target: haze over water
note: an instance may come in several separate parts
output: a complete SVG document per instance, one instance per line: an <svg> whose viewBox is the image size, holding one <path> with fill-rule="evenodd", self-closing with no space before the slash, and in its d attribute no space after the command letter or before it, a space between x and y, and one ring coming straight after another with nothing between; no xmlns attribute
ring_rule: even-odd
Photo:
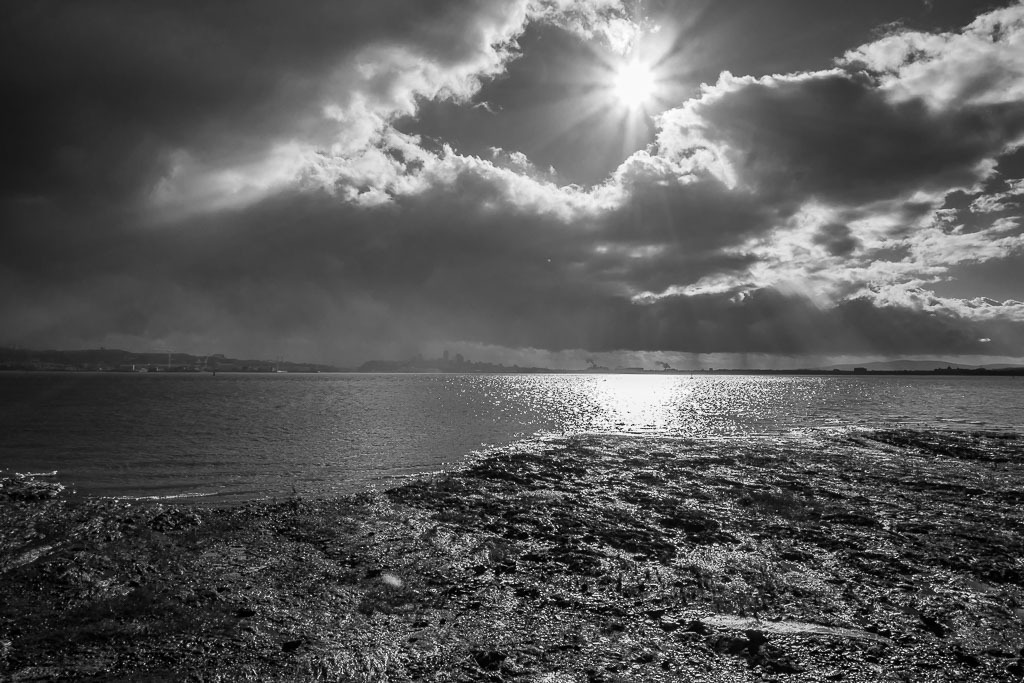
<svg viewBox="0 0 1024 683"><path fill-rule="evenodd" d="M471 451L542 435L574 433L625 433L672 437L758 439L766 436L789 437L815 430L902 425L920 428L1024 430L1024 381L1014 377L577 375L198 375L42 374L0 375L0 469L17 472L57 472L56 479L84 495L145 497L202 496L216 503L284 495L344 493L457 464Z"/></svg>

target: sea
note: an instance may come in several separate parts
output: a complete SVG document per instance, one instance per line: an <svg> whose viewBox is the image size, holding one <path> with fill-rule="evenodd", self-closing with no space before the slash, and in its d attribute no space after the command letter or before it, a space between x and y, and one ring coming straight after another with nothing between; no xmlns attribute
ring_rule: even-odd
<svg viewBox="0 0 1024 683"><path fill-rule="evenodd" d="M888 428L1024 431L1024 377L867 375L826 376L626 374L349 374L19 373L0 373L0 477L27 472L63 483L71 495L203 504L228 504L257 499L345 494L375 487L389 487L413 477L459 467L472 454L570 434L603 434L774 443L840 431Z"/></svg>

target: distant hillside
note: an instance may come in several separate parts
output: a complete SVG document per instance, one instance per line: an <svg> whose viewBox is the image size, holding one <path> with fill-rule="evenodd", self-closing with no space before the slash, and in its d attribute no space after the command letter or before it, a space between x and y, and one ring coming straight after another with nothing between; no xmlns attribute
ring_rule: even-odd
<svg viewBox="0 0 1024 683"><path fill-rule="evenodd" d="M963 370L985 369L989 370L1006 369L1024 369L1024 365L1001 364L983 365L968 365L942 360L893 360L868 363L852 364L844 364L828 366L824 369L835 369L843 371L851 371L855 368L864 368L870 371L929 371L949 368Z"/></svg>
<svg viewBox="0 0 1024 683"><path fill-rule="evenodd" d="M65 350L41 350L0 348L0 370L62 371L180 372L216 371L221 372L337 372L339 368L328 365L295 362L228 358L221 353L204 356L171 352L147 352L139 353L117 349Z"/></svg>

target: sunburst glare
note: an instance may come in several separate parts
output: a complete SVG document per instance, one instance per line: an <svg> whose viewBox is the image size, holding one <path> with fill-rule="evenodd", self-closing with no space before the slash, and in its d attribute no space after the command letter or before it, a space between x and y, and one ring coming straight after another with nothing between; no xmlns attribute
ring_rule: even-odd
<svg viewBox="0 0 1024 683"><path fill-rule="evenodd" d="M619 102L632 109L646 107L652 100L656 94L657 80L651 66L637 59L633 59L620 65L613 73L611 88L613 93Z"/></svg>
<svg viewBox="0 0 1024 683"><path fill-rule="evenodd" d="M586 139L588 147L581 162L602 166L614 158L614 164L602 169L603 175L613 170L616 165L653 141L656 117L666 110L683 102L694 86L691 62L695 57L679 36L679 27L672 25L652 25L640 20L626 29L611 42L594 39L549 65L549 85L557 87L540 92L531 109L531 117L545 124L530 130L536 137L535 146L558 147ZM551 101L544 99L547 94L554 95Z"/></svg>

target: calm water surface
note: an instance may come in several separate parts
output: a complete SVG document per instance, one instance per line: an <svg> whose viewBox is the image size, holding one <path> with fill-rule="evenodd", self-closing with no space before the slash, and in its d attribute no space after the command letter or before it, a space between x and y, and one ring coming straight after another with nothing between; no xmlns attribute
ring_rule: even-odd
<svg viewBox="0 0 1024 683"><path fill-rule="evenodd" d="M196 495L223 502L282 495L350 492L412 474L437 470L459 462L468 452L540 435L590 432L629 433L706 438L754 439L810 430L893 425L1024 430L1024 378L855 376L513 375L367 375L169 374L5 373L0 376L0 471L57 472L58 480L86 495L149 497Z"/></svg>

